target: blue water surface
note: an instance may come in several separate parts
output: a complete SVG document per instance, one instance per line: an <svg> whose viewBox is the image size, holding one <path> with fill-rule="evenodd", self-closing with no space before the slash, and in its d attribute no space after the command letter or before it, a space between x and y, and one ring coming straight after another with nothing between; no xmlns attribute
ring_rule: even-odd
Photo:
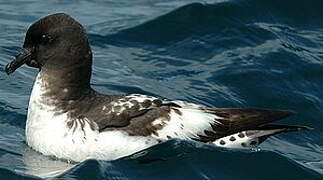
<svg viewBox="0 0 323 180"><path fill-rule="evenodd" d="M173 0L53 0L49 1L33 0L0 0L0 168L0 179L36 179L48 177L56 177L60 179L220 179L323 179L323 14L323 0L217 0L213 1ZM94 55L92 86L98 91L109 94L132 93L143 93L171 99L178 99L215 107L249 107L287 109L297 112L296 116L280 121L285 124L295 124L311 126L315 130L281 135L269 139L261 146L261 150L227 150L200 143L176 140L171 140L130 156L113 161L104 161L90 160L76 164L44 156L27 147L24 132L29 95L37 70L26 67L21 68L8 77L2 68L12 60L22 44L28 26L41 17L58 12L68 13L83 24L88 32Z"/></svg>

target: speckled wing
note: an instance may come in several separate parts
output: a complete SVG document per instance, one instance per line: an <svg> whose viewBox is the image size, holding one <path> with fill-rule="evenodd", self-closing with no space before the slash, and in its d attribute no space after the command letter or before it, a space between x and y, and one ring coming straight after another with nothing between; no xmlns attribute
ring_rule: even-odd
<svg viewBox="0 0 323 180"><path fill-rule="evenodd" d="M97 125L100 131L105 131L109 130L114 129L124 130L131 127L133 128L134 125L139 127L141 126L145 127L157 118L164 117L168 116L169 110L171 106L176 106L176 104L155 97L137 94L131 94L129 95L121 96L112 100L111 102L97 105L95 109L85 115L89 118L94 121ZM140 130L140 133L133 129L134 133L129 131L130 134L140 134L145 133Z"/></svg>
<svg viewBox="0 0 323 180"><path fill-rule="evenodd" d="M211 142L219 138L223 137L246 130L254 129L261 125L286 117L293 113L286 111L274 110L252 109L248 108L244 109L211 108L181 101L170 101L164 100L154 97L136 94L132 94L118 98L107 104L100 105L101 111L104 115L102 119L95 119L100 131L118 130L126 132L132 136L152 136L161 140L170 138L191 139L204 142Z"/></svg>

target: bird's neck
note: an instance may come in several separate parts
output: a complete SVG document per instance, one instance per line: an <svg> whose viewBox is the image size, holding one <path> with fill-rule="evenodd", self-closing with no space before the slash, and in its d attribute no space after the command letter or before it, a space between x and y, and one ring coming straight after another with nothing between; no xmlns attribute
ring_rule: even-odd
<svg viewBox="0 0 323 180"><path fill-rule="evenodd" d="M93 91L90 86L91 68L81 67L66 68L58 69L50 69L42 68L38 74L36 80L35 85L38 85L42 92L43 96L50 99L54 99L58 101L65 101L76 100L81 98Z"/></svg>

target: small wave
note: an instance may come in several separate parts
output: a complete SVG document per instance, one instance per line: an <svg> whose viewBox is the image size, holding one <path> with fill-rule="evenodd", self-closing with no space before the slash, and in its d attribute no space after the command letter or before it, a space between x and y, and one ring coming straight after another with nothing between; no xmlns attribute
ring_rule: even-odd
<svg viewBox="0 0 323 180"><path fill-rule="evenodd" d="M248 179L251 177L257 179L319 179L315 172L300 165L285 157L273 152L263 151L258 152L244 151L233 151L185 141L171 140L125 158L109 162L103 161L90 160L82 163L59 178L66 179L73 177L80 177L96 179L111 177L119 179L163 179L167 178L174 179L200 179L207 176L207 179Z"/></svg>
<svg viewBox="0 0 323 180"><path fill-rule="evenodd" d="M283 1L273 0L241 0L239 1L230 1L213 4L208 4L194 3L183 6L169 13L142 24L134 27L122 30L114 34L106 36L110 42L135 42L151 44L164 44L179 41L189 37L200 36L208 34L217 35L221 35L226 33L232 36L237 35L236 33L240 31L246 32L249 31L249 35L256 33L267 39L271 37L270 33L262 29L253 29L248 26L251 24L262 22L277 24L285 24L293 26L312 27L317 27L322 24L321 18L323 14L322 8L323 2L315 0L303 1L299 1L287 0ZM302 14L297 10L302 9Z"/></svg>

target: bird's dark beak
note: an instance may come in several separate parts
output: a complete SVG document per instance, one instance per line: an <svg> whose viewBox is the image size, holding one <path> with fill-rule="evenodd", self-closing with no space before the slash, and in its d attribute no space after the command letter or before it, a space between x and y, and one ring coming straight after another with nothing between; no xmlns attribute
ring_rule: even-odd
<svg viewBox="0 0 323 180"><path fill-rule="evenodd" d="M29 48L23 48L16 56L15 60L6 65L5 70L8 75L9 75L24 64L31 60L32 50Z"/></svg>

